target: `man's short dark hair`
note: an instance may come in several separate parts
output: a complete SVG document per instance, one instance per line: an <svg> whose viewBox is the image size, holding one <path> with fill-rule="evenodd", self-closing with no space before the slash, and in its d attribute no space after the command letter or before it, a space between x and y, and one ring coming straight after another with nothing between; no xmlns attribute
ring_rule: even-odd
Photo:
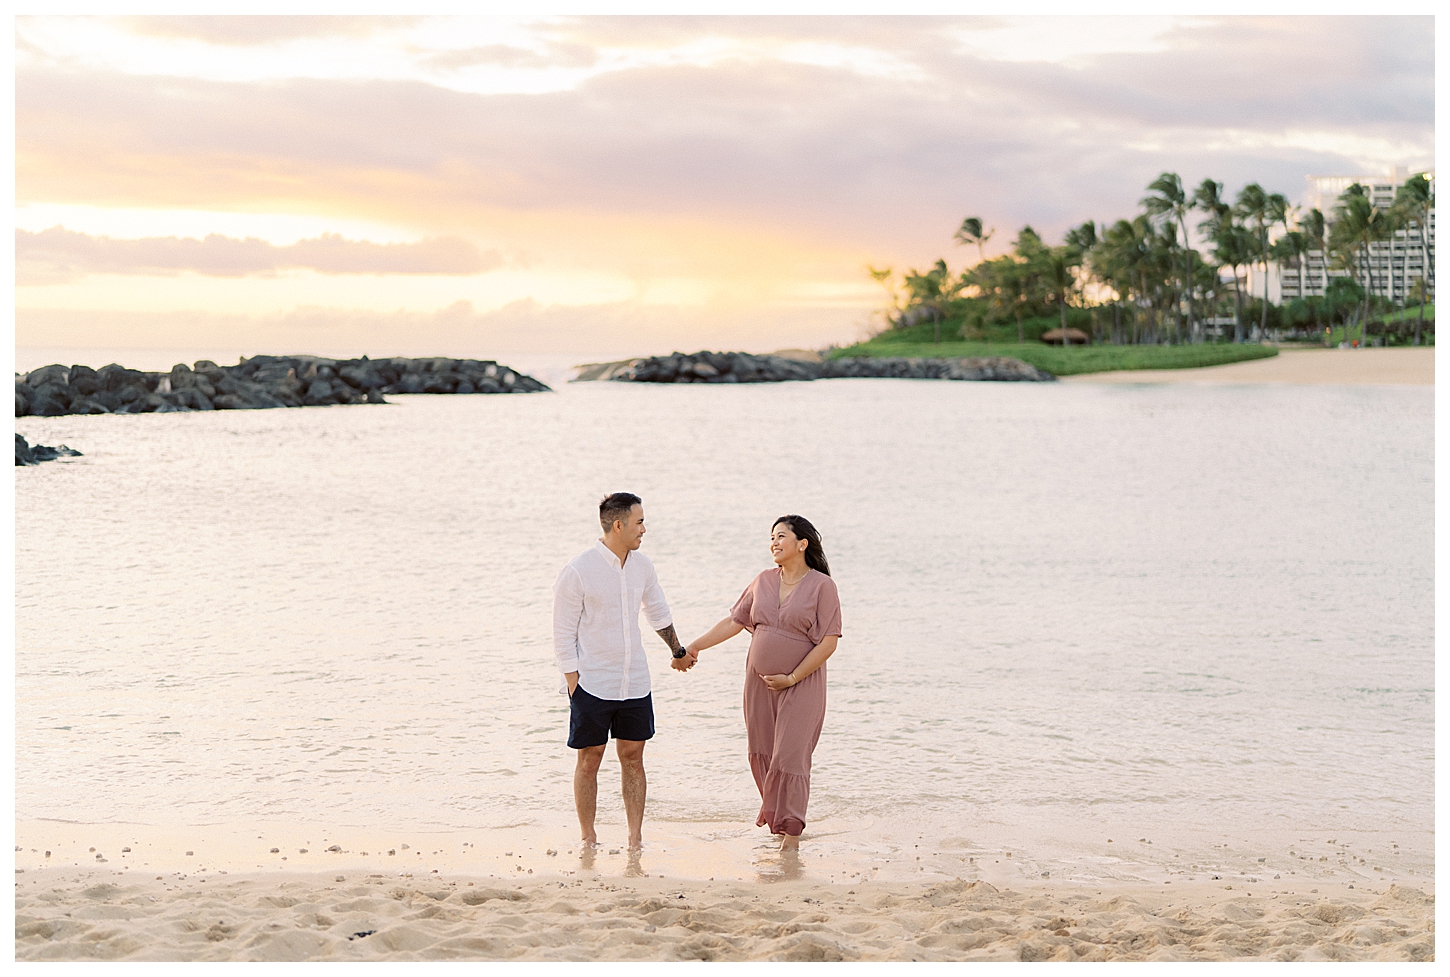
<svg viewBox="0 0 1450 977"><path fill-rule="evenodd" d="M615 520L627 520L631 509L635 505L642 505L641 498L631 493L623 492L619 492L606 496L599 505L600 523L606 533L612 530Z"/></svg>

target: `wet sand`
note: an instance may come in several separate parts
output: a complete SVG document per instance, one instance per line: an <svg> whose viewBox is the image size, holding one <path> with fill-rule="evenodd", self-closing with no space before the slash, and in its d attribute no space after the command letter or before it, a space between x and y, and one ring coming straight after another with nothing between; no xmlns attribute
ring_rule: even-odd
<svg viewBox="0 0 1450 977"><path fill-rule="evenodd" d="M1433 958L1433 880L1422 860L1404 864L1398 846L1339 838L1280 844L1263 855L1227 844L1219 862L1174 865L1162 839L1071 844L1098 873L1046 871L1026 853L950 837L895 853L889 864L836 865L808 838L801 858L774 853L763 831L743 854L734 842L672 840L635 857L620 849L545 848L533 829L414 834L385 842L365 833L249 827L172 829L21 821L15 858L17 960L937 960L1425 960Z"/></svg>
<svg viewBox="0 0 1450 977"><path fill-rule="evenodd" d="M1244 384L1269 383L1345 385L1434 385L1434 347L1393 347L1362 349L1282 349L1277 357L1194 369L1114 371L1060 377L1063 382L1088 383L1165 383Z"/></svg>

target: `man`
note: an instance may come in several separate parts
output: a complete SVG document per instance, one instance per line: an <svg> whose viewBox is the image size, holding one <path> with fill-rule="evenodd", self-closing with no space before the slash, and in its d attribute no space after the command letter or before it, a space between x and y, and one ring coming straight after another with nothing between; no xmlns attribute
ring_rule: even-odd
<svg viewBox="0 0 1450 977"><path fill-rule="evenodd" d="M646 529L641 498L622 492L605 497L598 506L604 536L565 566L555 582L553 619L556 662L565 680L559 691L570 696L569 746L577 751L574 790L583 846L591 848L597 844L595 825L598 770L610 735L614 736L622 773L622 793L627 816L630 848L640 849L647 783L642 759L645 742L655 734L649 671L638 622L642 604L649 624L673 652L672 667L685 672L693 663L678 640L668 606L650 560L637 552Z"/></svg>

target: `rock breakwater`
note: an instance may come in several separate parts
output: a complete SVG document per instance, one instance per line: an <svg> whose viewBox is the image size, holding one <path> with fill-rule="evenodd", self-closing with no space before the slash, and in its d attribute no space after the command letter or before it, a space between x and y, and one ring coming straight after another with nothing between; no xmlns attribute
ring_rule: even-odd
<svg viewBox="0 0 1450 977"><path fill-rule="evenodd" d="M385 403L384 394L420 393L439 394L497 394L548 391L546 384L493 361L443 358L330 359L321 357L257 355L225 368L205 359L190 366L178 363L169 373L136 371L112 363L99 369L53 364L16 377L16 416L54 416L70 414L131 413L320 406L339 404Z"/></svg>
<svg viewBox="0 0 1450 977"><path fill-rule="evenodd" d="M981 357L946 359L904 358L849 358L811 362L787 357L731 352L702 351L691 354L680 353L583 366L575 382L600 380L655 383L761 383L838 378L896 378L980 381L1054 381L1056 377L1020 360L1007 357Z"/></svg>
<svg viewBox="0 0 1450 977"><path fill-rule="evenodd" d="M83 454L63 444L55 447L37 444L32 446L21 434L15 433L15 466L22 466L36 465L44 461L50 461L62 457L79 457Z"/></svg>

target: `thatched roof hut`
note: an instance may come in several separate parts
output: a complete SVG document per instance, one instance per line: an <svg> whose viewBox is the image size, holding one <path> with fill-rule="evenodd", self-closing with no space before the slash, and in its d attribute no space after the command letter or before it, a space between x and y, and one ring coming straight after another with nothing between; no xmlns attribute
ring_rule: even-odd
<svg viewBox="0 0 1450 977"><path fill-rule="evenodd" d="M1054 345L1064 345L1063 337L1065 332L1068 344L1085 345L1089 342L1089 335L1075 328L1069 327L1065 330L1058 328L1047 331L1041 337L1042 342Z"/></svg>

